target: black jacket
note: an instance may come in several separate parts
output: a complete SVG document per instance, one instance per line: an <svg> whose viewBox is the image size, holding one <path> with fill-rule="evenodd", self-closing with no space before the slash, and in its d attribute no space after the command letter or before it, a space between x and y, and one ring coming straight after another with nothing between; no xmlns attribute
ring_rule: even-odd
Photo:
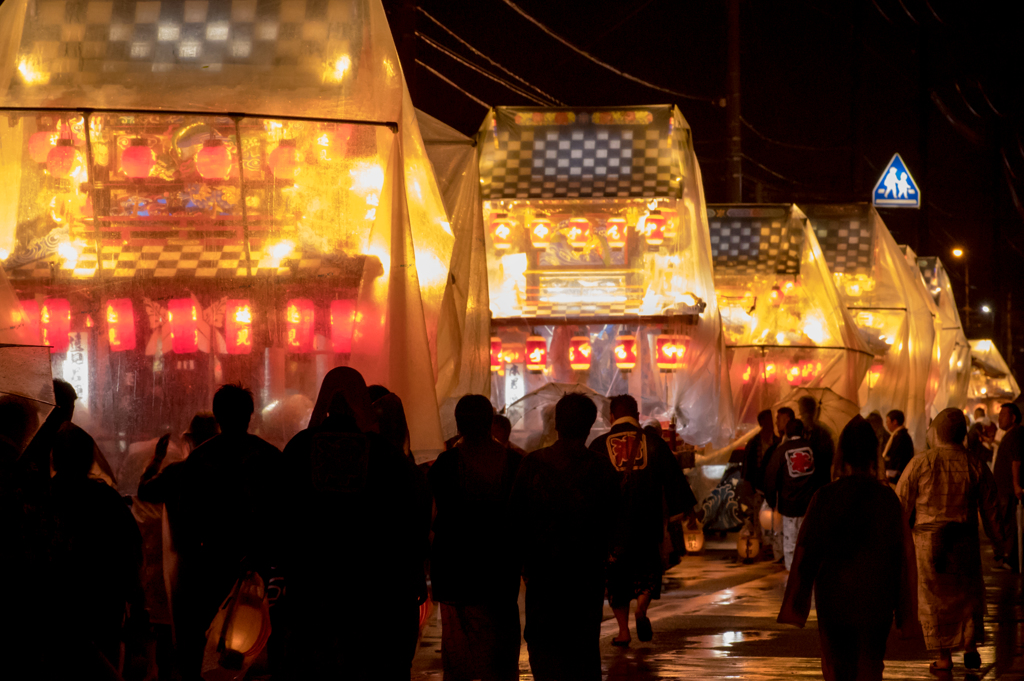
<svg viewBox="0 0 1024 681"><path fill-rule="evenodd" d="M911 436L906 428L899 428L892 436L892 441L886 454L885 465L887 470L892 470L897 471L897 479L901 476L903 471L913 457L915 452L914 444Z"/></svg>
<svg viewBox="0 0 1024 681"><path fill-rule="evenodd" d="M766 472L765 485L766 500L784 516L793 517L802 517L806 512L811 499L816 491L822 486L821 468L825 465L820 456L812 448L811 443L802 438L795 438L786 441L776 448Z"/></svg>

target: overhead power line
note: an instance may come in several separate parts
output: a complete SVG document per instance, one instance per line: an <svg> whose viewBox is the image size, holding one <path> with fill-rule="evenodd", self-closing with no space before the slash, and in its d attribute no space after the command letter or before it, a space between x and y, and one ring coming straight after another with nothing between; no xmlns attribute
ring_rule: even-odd
<svg viewBox="0 0 1024 681"><path fill-rule="evenodd" d="M473 101L488 109L492 108L487 103L468 92L454 82L420 60L416 59L416 63L441 80L457 90Z"/></svg>
<svg viewBox="0 0 1024 681"><path fill-rule="evenodd" d="M526 12L511 0L502 0L505 4L539 29L565 46L594 63L622 77L652 89L686 99L708 102L717 106L719 101L708 97L695 96L675 90L657 85L622 71L590 54L569 41Z"/></svg>
<svg viewBox="0 0 1024 681"><path fill-rule="evenodd" d="M542 106L548 106L549 102L515 85L472 62L427 36L418 31L414 34L427 44L450 58L490 79L502 85L513 92L533 102Z"/></svg>
<svg viewBox="0 0 1024 681"><path fill-rule="evenodd" d="M485 60L511 77L535 91L552 102L561 106L565 104L538 87L532 84L489 57L471 45L434 17L421 7L417 7L417 10L444 31L476 55Z"/></svg>
<svg viewBox="0 0 1024 681"><path fill-rule="evenodd" d="M751 123L741 116L741 121L743 125L761 139L769 143L788 148L811 151L830 151L847 150L851 147L847 145L828 147L809 145L804 145L785 142L771 138L764 134L754 127Z"/></svg>

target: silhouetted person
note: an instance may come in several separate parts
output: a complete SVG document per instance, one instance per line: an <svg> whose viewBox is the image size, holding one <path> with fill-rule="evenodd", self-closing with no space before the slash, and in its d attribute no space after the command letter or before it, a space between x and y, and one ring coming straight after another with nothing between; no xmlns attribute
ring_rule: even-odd
<svg viewBox="0 0 1024 681"><path fill-rule="evenodd" d="M894 484L898 481L904 470L914 456L915 450L912 438L905 426L905 417L903 412L899 410L890 410L885 418L885 427L891 436L884 449L883 456L887 478Z"/></svg>
<svg viewBox="0 0 1024 681"><path fill-rule="evenodd" d="M442 453L430 468L428 475L437 510L431 554L431 580L433 599L440 604L442 623L442 659L446 681L514 681L519 678L518 664L520 641L518 599L520 576L507 523L508 500L522 457L503 446L491 436L493 408L486 396L468 395L461 398L455 407L455 419L462 439L456 447Z"/></svg>
<svg viewBox="0 0 1024 681"><path fill-rule="evenodd" d="M119 669L122 628L131 604L142 605L139 571L142 562L140 533L131 512L118 493L104 482L89 478L95 444L86 432L67 423L58 430L53 446L53 467L56 473L51 483L57 535L54 559L58 590L68 618L73 621L77 635L89 638L113 666Z"/></svg>
<svg viewBox="0 0 1024 681"><path fill-rule="evenodd" d="M951 650L963 646L964 664L968 669L980 669L981 659L976 646L984 640L985 585L983 580L978 527L979 514L998 553L1004 542L998 518L997 496L989 477L981 472L984 464L968 454L963 446L967 428L963 411L949 407L938 414L931 424L933 447L913 457L895 489L903 506L905 522L912 527L916 556L919 616L928 650L938 652L938 659L930 664L933 672L952 669Z"/></svg>
<svg viewBox="0 0 1024 681"><path fill-rule="evenodd" d="M1024 432L1021 428L1021 413L1016 404L1008 403L1001 406L998 419L998 426L1005 432L995 455L992 471L995 479L1001 518L1001 522L1008 549L1006 556L1009 566L1015 571L1020 571L1016 512L1021 499L1018 491L1021 487L1019 463L1024 455Z"/></svg>
<svg viewBox="0 0 1024 681"><path fill-rule="evenodd" d="M583 394L570 394L561 398L554 409L558 439L554 445L531 453L523 460L514 486L510 506L526 588L526 635L531 668L537 681L597 681L601 676L599 641L605 586L605 563L613 546L620 498L618 476L608 457L590 451L584 445L598 413L595 404Z"/></svg>
<svg viewBox="0 0 1024 681"><path fill-rule="evenodd" d="M811 499L825 480L820 475L820 467L825 465L804 435L804 423L798 419L787 422L786 440L777 447L766 470L765 481L765 496L770 506L777 509L783 519L783 553L787 571L791 567L801 524Z"/></svg>
<svg viewBox="0 0 1024 681"><path fill-rule="evenodd" d="M511 422L508 417L502 414L495 414L492 424L492 429L491 433L494 439L501 445L510 449L521 457L526 455L525 451L510 441L512 426Z"/></svg>
<svg viewBox="0 0 1024 681"><path fill-rule="evenodd" d="M612 426L609 432L596 438L589 447L592 451L607 458L616 470L621 491L621 531L624 543L616 552L608 569L607 587L608 599L619 626L619 633L612 643L617 646L628 646L630 639L628 624L630 601L636 600L635 622L639 641L650 641L653 636L650 620L646 615L650 600L660 598L663 569L660 550L664 535L665 506L670 517L681 514L692 514L696 501L688 483L669 447L661 438L647 436L640 427L638 404L632 396L626 394L613 397L610 403L610 419Z"/></svg>
<svg viewBox="0 0 1024 681"><path fill-rule="evenodd" d="M878 442L871 425L858 415L843 429L838 446L846 469L842 477L818 490L811 502L802 525L786 591L778 622L803 627L809 614L813 588L822 658L822 674L827 681L873 681L882 679L887 638L895 615L896 627L902 629L915 620L912 546L903 522L903 511L896 494L876 477Z"/></svg>
<svg viewBox="0 0 1024 681"><path fill-rule="evenodd" d="M381 435L413 461L411 449L411 439L402 401L396 394L390 392L371 402Z"/></svg>
<svg viewBox="0 0 1024 681"><path fill-rule="evenodd" d="M418 470L399 448L377 433L366 384L357 370L339 366L325 376L308 428L296 435L284 450L289 469L288 576L288 601L293 623L289 662L294 679L340 678L353 679L409 679L419 614L418 605L426 600L425 562L430 522L430 497Z"/></svg>
<svg viewBox="0 0 1024 681"><path fill-rule="evenodd" d="M781 440L775 434L771 410L763 410L756 416L761 431L750 440L745 449L744 458L743 479L749 482L758 491L764 492L764 475L773 452Z"/></svg>
<svg viewBox="0 0 1024 681"><path fill-rule="evenodd" d="M804 396L798 400L799 418L803 424L803 437L815 453L817 485L819 487L831 481L833 476L833 461L835 449L834 437L828 429L820 425L818 420L819 414L819 406L817 400L809 396Z"/></svg>
<svg viewBox="0 0 1024 681"><path fill-rule="evenodd" d="M254 409L253 394L238 385L223 385L213 397L213 413L222 432L194 449L186 460L167 465L161 472L161 449L142 476L137 495L143 502L164 503L178 559L177 589L172 595L171 605L181 673L188 679L198 677L206 641L206 632L220 604L246 569L258 569L266 580L277 556L274 549L280 538L282 458L277 448L247 431Z"/></svg>

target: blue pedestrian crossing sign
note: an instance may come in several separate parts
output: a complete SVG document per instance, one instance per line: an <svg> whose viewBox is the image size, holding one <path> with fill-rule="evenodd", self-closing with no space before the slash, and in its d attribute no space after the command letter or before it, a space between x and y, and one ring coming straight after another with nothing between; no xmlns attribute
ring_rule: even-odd
<svg viewBox="0 0 1024 681"><path fill-rule="evenodd" d="M900 155L896 153L886 167L874 188L872 196L872 203L877 207L893 207L920 208L921 193L917 184L911 175Z"/></svg>

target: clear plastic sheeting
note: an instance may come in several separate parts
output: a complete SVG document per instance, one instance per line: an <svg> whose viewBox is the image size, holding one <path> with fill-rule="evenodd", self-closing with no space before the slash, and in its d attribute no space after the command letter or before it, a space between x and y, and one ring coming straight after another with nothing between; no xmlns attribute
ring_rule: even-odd
<svg viewBox="0 0 1024 681"><path fill-rule="evenodd" d="M901 250L915 275L911 277L917 297L925 300L932 318L932 353L925 385L925 401L927 418L929 422L938 412L934 410L934 403L940 391L944 360L941 343L943 323L939 313L938 304L932 291L926 282L918 264L918 257L912 248L907 245L900 245Z"/></svg>
<svg viewBox="0 0 1024 681"><path fill-rule="evenodd" d="M80 395L75 417L96 436L115 466L132 443L147 441L167 431L182 432L195 412L209 409L213 390L221 383L240 382L255 392L258 406L252 429L279 445L304 424L323 375L337 365L355 366L370 383L382 383L404 399L413 450L422 458L443 448L435 391L436 357L452 354L438 337L454 237L379 0L212 0L208 2L11 2L0 5L0 131L0 254L22 306L31 342L51 346L53 374L70 380Z"/></svg>
<svg viewBox="0 0 1024 681"><path fill-rule="evenodd" d="M971 407L985 404L989 407L985 412L994 418L997 410L992 408L1000 402L1014 401L1021 393L1019 386L1008 365L993 340L989 339L970 340L972 367L968 392L968 401Z"/></svg>
<svg viewBox="0 0 1024 681"><path fill-rule="evenodd" d="M924 448L928 419L929 380L935 348L936 327L933 315L934 303L926 289L917 266L909 263L875 209L868 204L804 205L841 298L859 330L862 340L874 357L859 391L859 402L863 415L876 410L883 414L895 408L904 412L907 426L917 447Z"/></svg>
<svg viewBox="0 0 1024 681"><path fill-rule="evenodd" d="M937 391L931 405L931 417L935 416L944 409L950 407L962 409L967 405L968 389L971 377L971 349L964 333L948 273L938 257L917 257L917 262L926 286L935 301L940 326L936 358L939 371Z"/></svg>
<svg viewBox="0 0 1024 681"><path fill-rule="evenodd" d="M582 384L605 396L628 392L638 399L643 417L671 425L689 443L725 442L731 433L731 401L723 385L720 321L711 268L711 254L701 181L688 124L673 106L588 109L497 108L488 115L478 137L486 267L492 328L491 351L492 399L500 409L549 382Z"/></svg>
<svg viewBox="0 0 1024 681"><path fill-rule="evenodd" d="M795 205L736 205L710 205L708 209L716 288L721 313L735 412L740 429L756 425L756 415L799 387L826 387L855 402L871 357L837 291L817 241L805 215Z"/></svg>
<svg viewBox="0 0 1024 681"><path fill-rule="evenodd" d="M449 276L438 327L437 384L437 399L441 409L442 430L446 439L455 435L454 406L460 397L467 394L488 394L490 383L489 356L489 314L482 213L476 141L421 111L417 111L417 118L428 156L431 162L455 238Z"/></svg>

